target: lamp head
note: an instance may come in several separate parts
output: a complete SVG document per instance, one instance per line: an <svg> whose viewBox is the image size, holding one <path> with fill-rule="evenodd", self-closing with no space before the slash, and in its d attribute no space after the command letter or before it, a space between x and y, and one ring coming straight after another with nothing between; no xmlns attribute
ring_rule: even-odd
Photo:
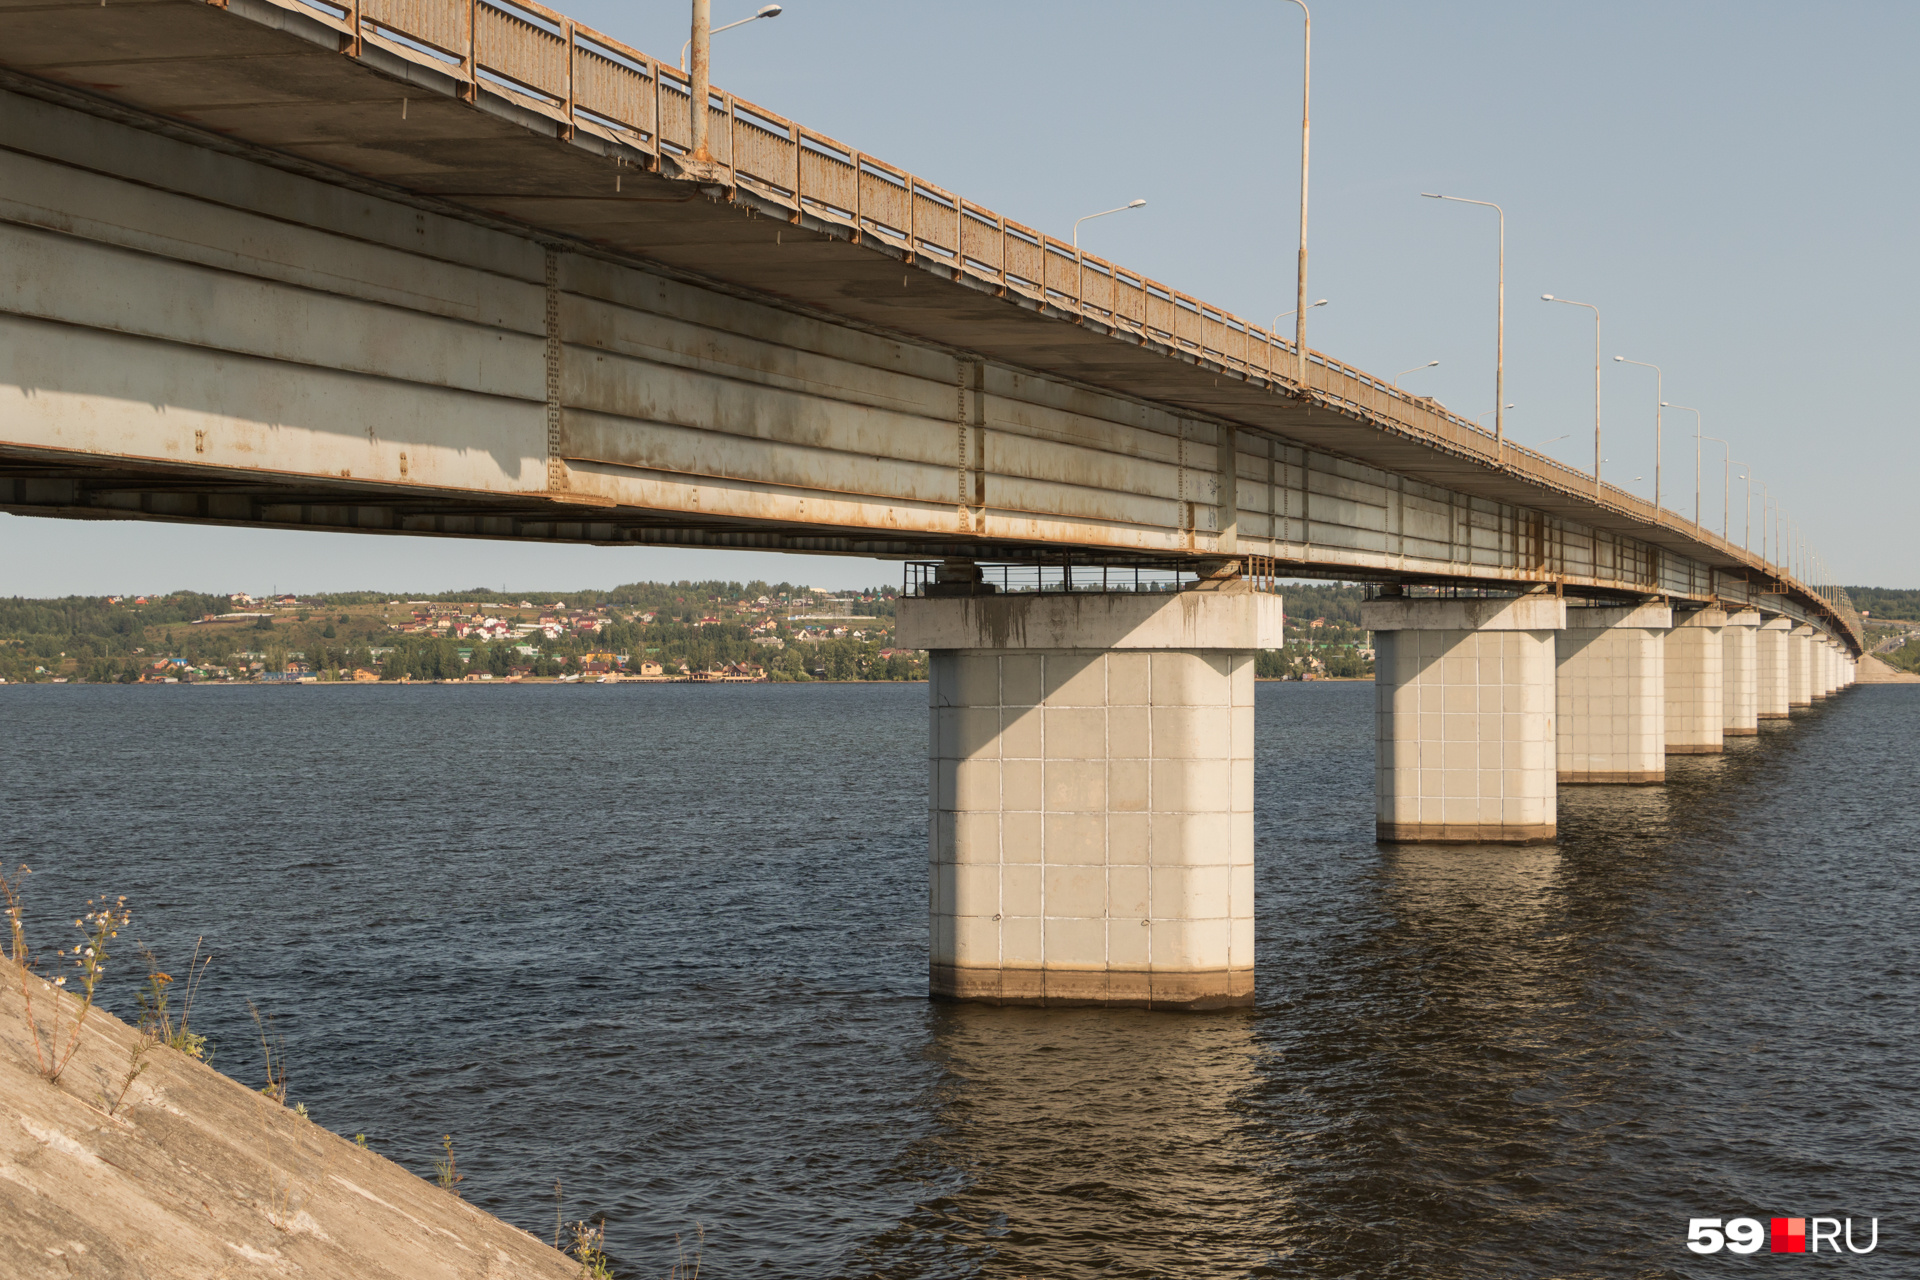
<svg viewBox="0 0 1920 1280"><path fill-rule="evenodd" d="M1129 209L1137 208L1145 206L1147 202L1143 199L1136 199L1129 202L1126 207Z"/></svg>
<svg viewBox="0 0 1920 1280"><path fill-rule="evenodd" d="M1552 294L1543 294L1541 296L1542 300L1551 301L1555 300Z"/></svg>
<svg viewBox="0 0 1920 1280"><path fill-rule="evenodd" d="M1329 300L1324 298L1309 304L1309 309L1327 305Z"/></svg>
<svg viewBox="0 0 1920 1280"><path fill-rule="evenodd" d="M1660 407L1673 407L1670 402L1660 401Z"/></svg>
<svg viewBox="0 0 1920 1280"><path fill-rule="evenodd" d="M1438 193L1426 193L1419 193L1425 198L1444 198Z"/></svg>
<svg viewBox="0 0 1920 1280"><path fill-rule="evenodd" d="M1617 355L1613 358L1615 362L1623 362L1625 358L1622 356Z"/></svg>
<svg viewBox="0 0 1920 1280"><path fill-rule="evenodd" d="M778 4L768 4L761 7L755 14L755 18L773 18L779 16L782 12L782 6Z"/></svg>

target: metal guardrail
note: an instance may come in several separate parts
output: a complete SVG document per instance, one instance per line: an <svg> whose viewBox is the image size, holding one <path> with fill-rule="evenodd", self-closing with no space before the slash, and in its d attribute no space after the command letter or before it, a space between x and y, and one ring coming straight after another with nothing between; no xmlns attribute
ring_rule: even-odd
<svg viewBox="0 0 1920 1280"><path fill-rule="evenodd" d="M1860 625L1849 604L1799 583L1776 566L1696 524L1536 451L1507 442L1433 402L1309 348L1303 388L1295 346L1284 337L1157 281L1045 234L747 100L715 88L709 97L709 150L745 191L776 206L831 222L1061 312L1310 396L1317 402L1644 525L1671 531L1828 607L1858 642ZM350 57L368 43L461 81L465 96L484 89L574 131L594 135L659 160L691 149L691 99L689 74L531 0L267 0L341 31Z"/></svg>

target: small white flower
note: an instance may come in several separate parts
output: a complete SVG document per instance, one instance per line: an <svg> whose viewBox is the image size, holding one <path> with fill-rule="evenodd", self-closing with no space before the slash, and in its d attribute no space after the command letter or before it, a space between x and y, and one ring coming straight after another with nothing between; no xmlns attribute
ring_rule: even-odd
<svg viewBox="0 0 1920 1280"><path fill-rule="evenodd" d="M53 986L60 987L64 986L66 982L66 978L64 976L54 980Z"/></svg>

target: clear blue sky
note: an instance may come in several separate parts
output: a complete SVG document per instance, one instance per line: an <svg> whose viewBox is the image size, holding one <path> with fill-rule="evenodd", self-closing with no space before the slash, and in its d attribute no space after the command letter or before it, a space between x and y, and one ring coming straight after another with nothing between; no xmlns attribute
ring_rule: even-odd
<svg viewBox="0 0 1920 1280"><path fill-rule="evenodd" d="M1310 296L1332 300L1311 314L1310 342L1382 374L1440 359L1406 381L1471 417L1492 409L1495 239L1492 211L1419 199L1422 190L1500 201L1508 211L1508 433L1583 467L1592 465L1592 313L1539 301L1543 292L1594 303L1602 309L1607 478L1652 493L1653 374L1611 362L1615 353L1665 366L1667 399L1704 410L1706 424L1782 496L1844 582L1919 587L1910 528L1920 464L1912 390L1920 166L1914 165L1920 6L1878 2L1816 7L1781 3L1437 4L1323 0L1316 6ZM714 83L1063 237L1076 216L1143 197L1148 207L1086 226L1082 240L1096 251L1262 323L1292 305L1298 188L1299 8L1287 3L880 3L876 0L793 0L782 16L716 38ZM591 549L0 518L0 595L168 589L575 588L657 577L780 578L836 586L895 580L894 564L770 555ZM564 11L642 49L674 59L687 31L687 3L574 0ZM1667 414L1668 504L1690 513L1694 478L1691 415ZM1718 521L1722 471L1718 446L1707 446L1704 518ZM751 13L749 0L714 0L715 24ZM1745 520L1737 479L1731 532Z"/></svg>

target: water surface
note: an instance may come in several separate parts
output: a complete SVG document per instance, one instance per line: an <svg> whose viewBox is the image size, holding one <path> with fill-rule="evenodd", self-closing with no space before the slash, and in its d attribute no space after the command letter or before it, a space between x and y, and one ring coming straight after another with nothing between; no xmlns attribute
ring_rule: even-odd
<svg viewBox="0 0 1920 1280"><path fill-rule="evenodd" d="M735 1277L1705 1276L1818 1261L1687 1253L1688 1217L1849 1215L1881 1218L1877 1252L1831 1261L1859 1275L1919 1276L1915 1056L1920 686L1863 686L1713 758L1674 758L1666 787L1563 789L1558 845L1534 850L1391 848L1372 843L1371 686L1261 684L1258 695L1259 1006L1205 1015L937 1005L925 998L925 685L521 687L12 687L0 691L0 856L28 863L42 946L89 893L129 894L140 934L174 967L203 933L216 954L199 1010L225 1072L261 1083L247 998L285 1035L294 1101L424 1175L451 1132L471 1201L550 1236L557 1177L567 1218L604 1214L623 1275L656 1277L702 1225L707 1276Z"/></svg>

